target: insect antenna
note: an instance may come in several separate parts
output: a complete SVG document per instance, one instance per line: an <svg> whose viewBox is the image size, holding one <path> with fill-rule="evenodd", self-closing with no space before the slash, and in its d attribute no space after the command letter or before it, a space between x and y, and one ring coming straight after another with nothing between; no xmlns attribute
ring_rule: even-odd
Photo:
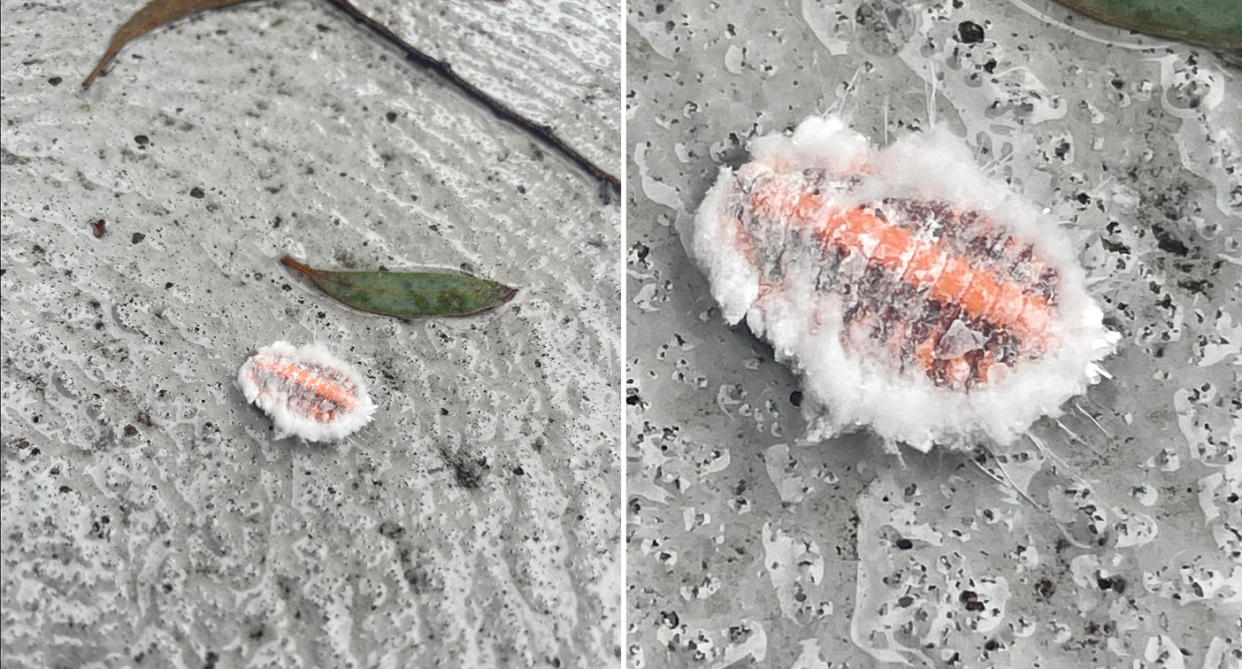
<svg viewBox="0 0 1242 669"><path fill-rule="evenodd" d="M999 484L1008 486L1022 498L1035 508L1046 513L1050 513L1048 509L1029 496L1029 494L1015 483L1003 465L992 450L984 445L980 444L973 449L972 454L968 459L977 469ZM993 471L984 465L982 461L989 461L995 465L997 471Z"/></svg>
<svg viewBox="0 0 1242 669"><path fill-rule="evenodd" d="M844 84L844 88L836 100L829 108L824 117L838 115L847 122L853 117L854 112L857 108L856 102L858 98L856 84L859 77L863 69L861 66L856 68L849 81ZM850 110L845 109L851 102L855 103L854 108Z"/></svg>
<svg viewBox="0 0 1242 669"><path fill-rule="evenodd" d="M1035 509L1050 518L1063 538L1077 548L1086 549L1091 548L1073 537L1064 526L1063 522L1055 517L1049 508L1039 503L1013 481L1008 472L992 450L984 445L978 445L967 459L981 472L1000 485L1007 486ZM981 460L989 460L997 467L995 472L984 465Z"/></svg>
<svg viewBox="0 0 1242 669"><path fill-rule="evenodd" d="M883 111L883 126L884 146L888 146L890 142L889 139L889 118L888 118L890 102L890 96L887 92L884 96Z"/></svg>
<svg viewBox="0 0 1242 669"><path fill-rule="evenodd" d="M1081 406L1077 401L1072 404L1082 414L1105 436L1111 439L1113 436L1100 422L1097 418Z"/></svg>
<svg viewBox="0 0 1242 669"><path fill-rule="evenodd" d="M1056 418L1051 420L1056 426L1070 438L1070 442L1075 442L1084 447L1098 457L1104 457L1104 453L1085 440L1077 433L1069 427L1060 419Z"/></svg>

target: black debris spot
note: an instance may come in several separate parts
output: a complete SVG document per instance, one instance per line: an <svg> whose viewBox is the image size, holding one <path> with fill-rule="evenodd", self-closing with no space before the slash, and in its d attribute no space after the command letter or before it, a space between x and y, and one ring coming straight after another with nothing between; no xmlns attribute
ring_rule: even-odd
<svg viewBox="0 0 1242 669"><path fill-rule="evenodd" d="M959 599L965 606L966 610L971 611L983 611L985 607L984 603L979 600L976 592L969 590L964 590L959 594Z"/></svg>
<svg viewBox="0 0 1242 669"><path fill-rule="evenodd" d="M214 669L219 659L219 657L217 653L213 651L209 651L206 653L205 660L204 669Z"/></svg>
<svg viewBox="0 0 1242 669"><path fill-rule="evenodd" d="M92 233L95 238L102 238L106 232L106 221L103 219L98 219L91 222L92 229Z"/></svg>
<svg viewBox="0 0 1242 669"><path fill-rule="evenodd" d="M135 136L134 140L139 146L144 147L149 144L149 140L148 136L140 134Z"/></svg>
<svg viewBox="0 0 1242 669"><path fill-rule="evenodd" d="M401 526L394 522L386 520L380 523L378 530L380 534L390 539L396 539L406 532Z"/></svg>
<svg viewBox="0 0 1242 669"><path fill-rule="evenodd" d="M639 405L641 401L639 394L634 394L632 395L628 395L626 399L626 403L631 406Z"/></svg>
<svg viewBox="0 0 1242 669"><path fill-rule="evenodd" d="M1037 582L1035 588L1038 598L1045 600L1047 600L1056 592L1056 585L1046 577Z"/></svg>
<svg viewBox="0 0 1242 669"><path fill-rule="evenodd" d="M793 406L798 407L803 403L804 396L802 391L792 391L789 397L789 401Z"/></svg>
<svg viewBox="0 0 1242 669"><path fill-rule="evenodd" d="M1131 249L1125 244L1120 242L1116 242L1103 237L1101 237L1101 243L1104 248L1110 252L1124 254L1129 254Z"/></svg>
<svg viewBox="0 0 1242 669"><path fill-rule="evenodd" d="M970 21L964 21L958 24L958 39L963 43L969 44L982 42L985 36L984 29L980 25Z"/></svg>
<svg viewBox="0 0 1242 669"><path fill-rule="evenodd" d="M54 86L58 86L64 80L58 76L53 76L47 80L50 85Z"/></svg>
<svg viewBox="0 0 1242 669"><path fill-rule="evenodd" d="M448 455L448 461L453 470L456 481L462 487L468 489L478 489L489 468L485 458L474 459L457 455Z"/></svg>
<svg viewBox="0 0 1242 669"><path fill-rule="evenodd" d="M906 538L902 538L897 540L896 545L899 549L906 550L912 549L913 545L912 541Z"/></svg>
<svg viewBox="0 0 1242 669"><path fill-rule="evenodd" d="M205 195L204 191L199 187L196 186L191 189L189 193L191 197L198 199L202 199Z"/></svg>
<svg viewBox="0 0 1242 669"><path fill-rule="evenodd" d="M137 436L138 432L137 428L131 424L127 424L123 430L125 436L130 437Z"/></svg>
<svg viewBox="0 0 1242 669"><path fill-rule="evenodd" d="M1177 286L1186 290L1192 293L1204 294L1208 288L1212 287L1212 283L1206 279L1178 279Z"/></svg>
<svg viewBox="0 0 1242 669"><path fill-rule="evenodd" d="M392 111L386 112L386 118L389 123L394 122L397 118L397 114Z"/></svg>
<svg viewBox="0 0 1242 669"><path fill-rule="evenodd" d="M131 238L131 244L137 244L141 242L145 239L145 234L138 232L134 232Z"/></svg>
<svg viewBox="0 0 1242 669"><path fill-rule="evenodd" d="M1186 256L1189 252L1189 248L1181 241L1177 239L1161 226L1157 224L1152 226L1153 233L1157 240L1157 246L1161 250L1181 256Z"/></svg>

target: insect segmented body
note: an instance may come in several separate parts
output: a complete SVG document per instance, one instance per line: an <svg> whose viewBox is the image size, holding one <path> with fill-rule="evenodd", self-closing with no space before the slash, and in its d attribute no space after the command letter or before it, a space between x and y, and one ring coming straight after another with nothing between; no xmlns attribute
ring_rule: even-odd
<svg viewBox="0 0 1242 669"><path fill-rule="evenodd" d="M314 441L329 441L341 439L364 426L371 420L375 407L366 390L361 377L352 367L336 358L323 345L311 344L295 347L282 340L260 350L243 364L239 372L238 381L248 401L254 403L271 416L277 429L277 438L295 435Z"/></svg>
<svg viewBox="0 0 1242 669"><path fill-rule="evenodd" d="M735 171L724 167L698 213L688 247L707 272L730 323L746 316L749 325L802 373L815 409L827 409L826 416L813 416L828 432L867 424L887 438L920 447L981 433L1005 443L1041 415L1056 413L1061 402L1084 389L1100 372L1094 362L1111 350L1116 337L1101 326L1101 310L1085 292L1082 275L1063 231L1031 206L981 175L959 142L941 132L930 138L909 138L879 152L837 118L804 121L792 137L769 136L754 143L754 160Z"/></svg>

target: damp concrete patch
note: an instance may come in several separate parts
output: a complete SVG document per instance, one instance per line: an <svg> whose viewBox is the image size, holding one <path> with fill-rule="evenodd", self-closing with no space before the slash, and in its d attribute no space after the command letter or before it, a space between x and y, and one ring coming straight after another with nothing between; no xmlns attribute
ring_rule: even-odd
<svg viewBox="0 0 1242 669"><path fill-rule="evenodd" d="M1242 106L1237 68L1205 49L1135 35L1082 18L1051 2L898 3L881 0L804 0L735 11L725 4L636 1L629 4L627 354L628 500L628 658L635 667L1058 666L1228 667L1238 663L1242 598L1242 465L1238 462L1242 262ZM1109 327L1121 335L1117 353L1102 363L1111 377L1065 405L1062 418L1041 420L1010 448L887 454L880 439L864 431L817 444L807 440L799 381L744 325L729 328L679 237L721 166L745 162L749 140L836 111L881 146L940 122L969 145L982 169L1063 220Z"/></svg>
<svg viewBox="0 0 1242 669"><path fill-rule="evenodd" d="M3 410L3 641L5 666L614 666L620 664L619 284L620 209L600 202L596 184L566 161L391 50L323 3L250 3L193 17L131 43L88 91L77 86L133 7L7 2L3 5ZM620 16L574 3L447 3L369 4L363 9L483 88L557 133L607 170L619 173ZM278 340L321 343L360 371L377 406L373 422L341 443L326 446L276 438L270 419L246 402L234 379L251 352ZM286 252L317 267L355 269L439 267L489 277L521 289L511 303L475 318L399 320L350 311L280 265Z"/></svg>

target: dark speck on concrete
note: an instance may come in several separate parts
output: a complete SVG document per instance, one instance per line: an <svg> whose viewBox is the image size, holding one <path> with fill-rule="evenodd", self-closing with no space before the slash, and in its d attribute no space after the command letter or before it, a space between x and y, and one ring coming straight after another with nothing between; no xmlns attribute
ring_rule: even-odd
<svg viewBox="0 0 1242 669"><path fill-rule="evenodd" d="M140 134L134 137L134 141L140 146L146 147L149 143L149 139L148 136Z"/></svg>
<svg viewBox="0 0 1242 669"><path fill-rule="evenodd" d="M982 26L971 21L964 21L958 24L958 39L963 43L969 44L982 42L985 34Z"/></svg>
<svg viewBox="0 0 1242 669"><path fill-rule="evenodd" d="M1036 585L1036 592L1039 598L1045 600L1049 599L1054 594L1056 590L1055 584L1047 578L1043 578Z"/></svg>
<svg viewBox="0 0 1242 669"><path fill-rule="evenodd" d="M1161 250L1181 256L1186 256L1189 252L1189 248L1181 241L1172 236L1169 232L1159 225L1152 225L1153 233L1157 240L1157 246Z"/></svg>
<svg viewBox="0 0 1242 669"><path fill-rule="evenodd" d="M380 523L378 530L380 534L390 539L396 539L404 534L405 530L398 524L392 521L387 520Z"/></svg>
<svg viewBox="0 0 1242 669"><path fill-rule="evenodd" d="M137 244L141 242L145 239L145 234L138 232L134 232L131 238L131 244Z"/></svg>
<svg viewBox="0 0 1242 669"><path fill-rule="evenodd" d="M489 466L484 458L473 459L458 455L449 455L449 464L453 468L456 480L459 485L468 489L477 489Z"/></svg>
<svg viewBox="0 0 1242 669"><path fill-rule="evenodd" d="M58 86L63 80L60 76L55 76L51 77L47 80L50 85L54 86Z"/></svg>
<svg viewBox="0 0 1242 669"><path fill-rule="evenodd" d="M193 197L198 199L202 199L205 195L204 191L199 187L196 186L191 189L189 194Z"/></svg>

